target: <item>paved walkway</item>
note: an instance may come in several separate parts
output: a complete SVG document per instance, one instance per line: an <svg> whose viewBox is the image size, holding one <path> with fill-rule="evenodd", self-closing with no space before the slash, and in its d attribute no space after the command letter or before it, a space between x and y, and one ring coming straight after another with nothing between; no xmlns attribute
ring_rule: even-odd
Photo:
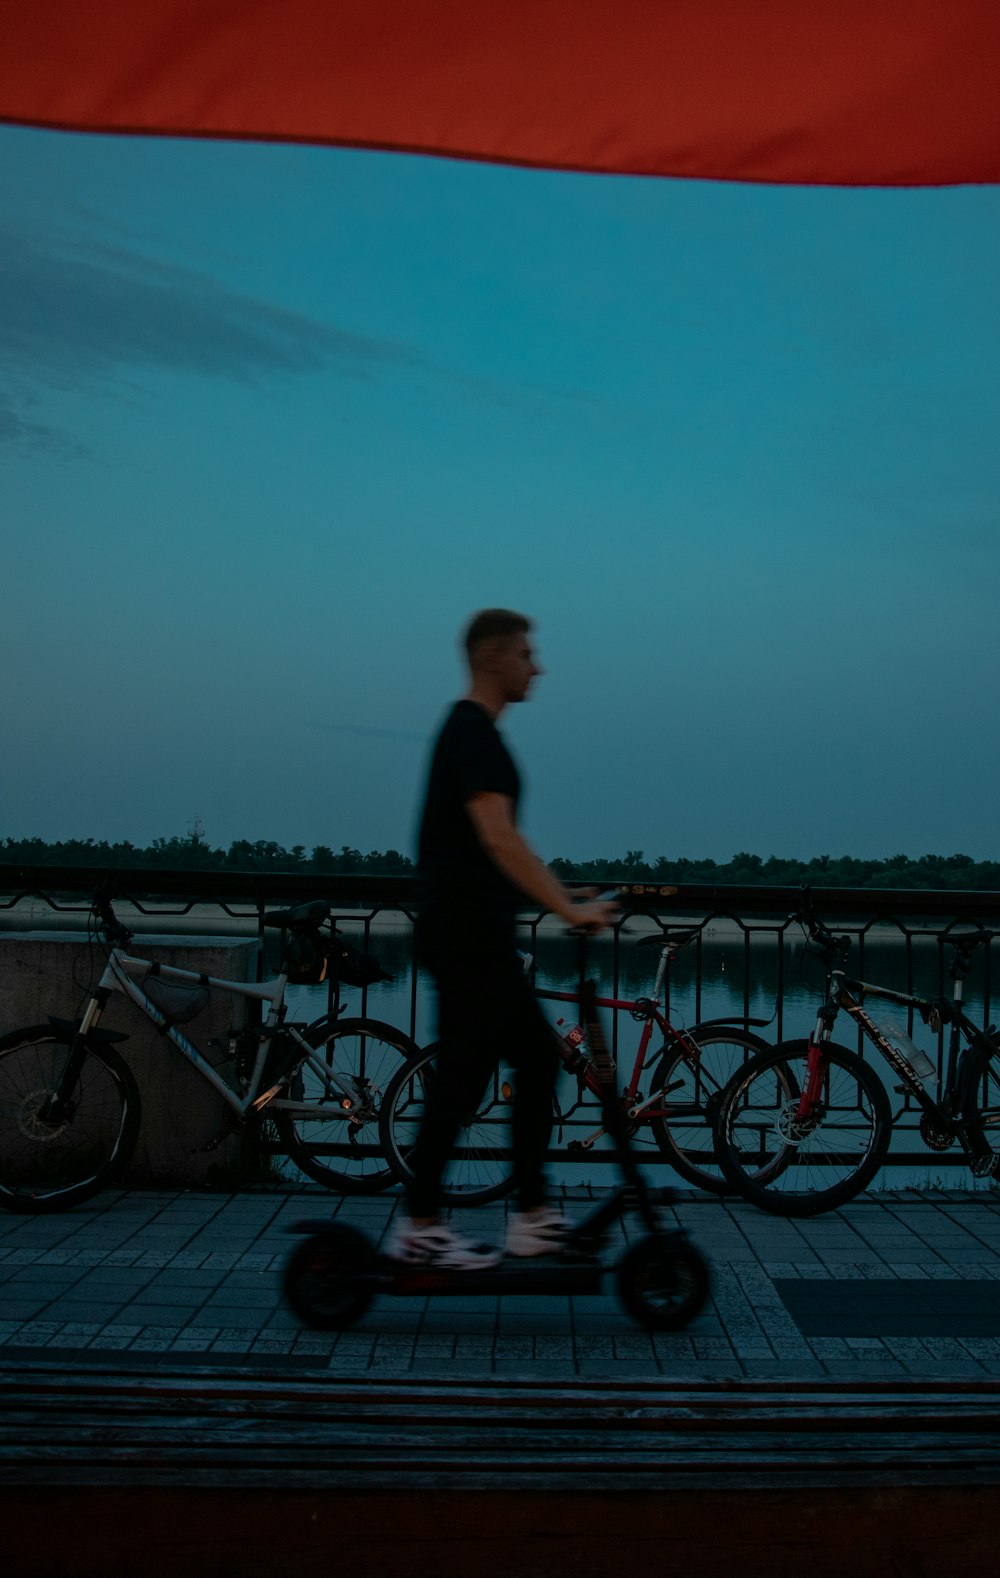
<svg viewBox="0 0 1000 1578"><path fill-rule="evenodd" d="M1000 1197L991 1192L907 1191L864 1196L841 1211L800 1223L769 1217L742 1203L679 1192L673 1213L712 1263L713 1295L704 1313L682 1334L648 1334L633 1324L619 1305L611 1276L600 1296L379 1299L355 1329L339 1334L304 1330L282 1301L281 1272L295 1240L286 1231L296 1220L332 1213L380 1239L399 1205L397 1196L342 1198L311 1188L282 1192L205 1193L108 1190L88 1206L50 1216L0 1215L0 1356L9 1363L20 1355L108 1363L127 1353L130 1364L227 1363L327 1367L337 1375L566 1378L701 1377L1000 1377ZM475 1212L475 1231L485 1238L503 1233L503 1203ZM568 1197L568 1211L586 1208Z"/></svg>

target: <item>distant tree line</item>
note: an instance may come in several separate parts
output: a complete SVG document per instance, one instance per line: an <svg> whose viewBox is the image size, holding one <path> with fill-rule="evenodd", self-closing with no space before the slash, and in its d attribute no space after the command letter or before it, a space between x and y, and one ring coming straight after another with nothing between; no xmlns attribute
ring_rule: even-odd
<svg viewBox="0 0 1000 1578"><path fill-rule="evenodd" d="M879 860L821 856L803 862L740 852L727 862L661 856L648 861L642 851L631 850L623 857L575 861L560 857L550 862L551 869L564 880L722 886L794 886L805 883L820 887L983 890L1000 891L1000 862L977 862L967 855L909 857L902 854ZM99 867L349 875L401 876L414 871L410 858L394 849L364 853L345 844L338 851L321 844L308 851L301 844L288 849L271 840L235 840L227 849L213 848L198 830L185 837L157 838L147 847L89 839L49 842L39 839L5 839L0 846L0 862L13 865Z"/></svg>
<svg viewBox="0 0 1000 1578"><path fill-rule="evenodd" d="M235 840L228 849L214 848L198 833L184 837L158 838L145 848L126 841L112 843L90 839L49 842L40 839L6 840L0 845L0 862L40 866L91 866L118 869L150 868L155 869L354 875L405 875L414 869L410 858L395 850L365 853L345 845L338 851L319 844L310 853L301 844L288 849L273 840Z"/></svg>
<svg viewBox="0 0 1000 1578"><path fill-rule="evenodd" d="M901 854L884 859L820 856L804 862L772 856L767 859L747 852L737 853L729 863L663 856L647 861L642 851L630 851L622 858L581 862L559 859L550 862L551 868L564 880L584 879L602 882L646 882L681 885L796 886L805 883L819 887L985 890L1000 890L1000 862L977 862L965 855L911 857Z"/></svg>

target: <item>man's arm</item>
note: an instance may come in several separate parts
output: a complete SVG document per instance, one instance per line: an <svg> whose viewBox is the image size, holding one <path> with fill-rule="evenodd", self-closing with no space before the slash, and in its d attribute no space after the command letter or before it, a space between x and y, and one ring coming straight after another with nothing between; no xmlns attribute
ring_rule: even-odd
<svg viewBox="0 0 1000 1578"><path fill-rule="evenodd" d="M611 924L617 916L617 906L606 902L575 902L571 892L554 875L535 853L516 827L511 797L496 792L480 792L466 802L466 808L479 839L490 859L515 886L549 910L559 915L571 925L592 932L598 932Z"/></svg>

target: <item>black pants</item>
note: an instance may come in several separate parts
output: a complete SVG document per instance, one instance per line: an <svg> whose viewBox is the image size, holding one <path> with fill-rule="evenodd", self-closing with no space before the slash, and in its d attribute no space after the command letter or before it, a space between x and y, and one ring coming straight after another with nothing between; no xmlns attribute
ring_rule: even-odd
<svg viewBox="0 0 1000 1578"><path fill-rule="evenodd" d="M418 958L434 978L438 993L438 1042L437 1077L426 1096L423 1120L411 1157L413 1176L408 1192L408 1208L413 1217L434 1217L440 1209L442 1179L465 1116L477 1110L501 1057L511 1065L516 1076L510 1130L515 1195L522 1211L545 1203L544 1162L552 1130L554 1086L560 1063L554 1034L541 1011L515 949L512 929L449 917L445 922L421 918L417 927Z"/></svg>

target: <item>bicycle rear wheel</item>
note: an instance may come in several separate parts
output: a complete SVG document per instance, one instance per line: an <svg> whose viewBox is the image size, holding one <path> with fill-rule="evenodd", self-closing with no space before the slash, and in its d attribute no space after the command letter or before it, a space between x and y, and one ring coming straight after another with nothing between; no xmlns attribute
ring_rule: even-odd
<svg viewBox="0 0 1000 1578"><path fill-rule="evenodd" d="M312 1180L343 1193L379 1193L398 1178L382 1147L378 1116L394 1076L419 1053L415 1042L396 1028L377 1020L360 1018L326 1022L306 1034L326 1069L344 1081L353 1104L349 1112L343 1109L344 1092L306 1062L296 1071L285 1094L275 1101L271 1109L281 1144L297 1167Z"/></svg>
<svg viewBox="0 0 1000 1578"><path fill-rule="evenodd" d="M811 1112L800 1118L796 1109L808 1078L808 1039L785 1042L754 1059L732 1079L721 1097L715 1131L716 1154L728 1182L750 1202L775 1215L810 1217L848 1202L864 1189L883 1163L890 1141L892 1123L890 1103L883 1084L868 1064L846 1048L830 1042L823 1049L825 1071L818 1100Z"/></svg>
<svg viewBox="0 0 1000 1578"><path fill-rule="evenodd" d="M714 1124L724 1088L751 1058L768 1049L767 1044L751 1033L735 1027L722 1026L700 1029L696 1025L687 1033L697 1047L682 1046L675 1052L668 1046L654 1076L662 1097L647 1114L655 1142L679 1175L693 1185L719 1195L732 1192L715 1155Z"/></svg>
<svg viewBox="0 0 1000 1578"><path fill-rule="evenodd" d="M68 1043L57 1038L51 1025L22 1028L0 1039L0 1207L23 1213L57 1212L84 1202L112 1182L134 1149L139 1129L140 1099L134 1076L118 1054L109 1046L87 1048L74 1089L63 1096L56 1109L48 1110L58 1091L69 1052Z"/></svg>
<svg viewBox="0 0 1000 1578"><path fill-rule="evenodd" d="M997 1176L1000 1169L1000 1153L996 1150L1000 1137L1000 1055L995 1045L990 1047L977 1043L964 1055L969 1059L964 1073L966 1094L963 1113L968 1138L982 1159L972 1163L975 1176ZM989 1160L990 1150L993 1154L992 1169Z"/></svg>
<svg viewBox="0 0 1000 1578"><path fill-rule="evenodd" d="M509 1115L516 1075L503 1061L493 1075L476 1111L466 1115L443 1181L443 1198L447 1203L462 1205L482 1204L505 1196L513 1187L512 1158L510 1154ZM436 1077L436 1046L430 1046L397 1075L383 1102L380 1117L380 1131L383 1151L400 1181L407 1184L413 1176L409 1158L423 1119L424 1108Z"/></svg>

